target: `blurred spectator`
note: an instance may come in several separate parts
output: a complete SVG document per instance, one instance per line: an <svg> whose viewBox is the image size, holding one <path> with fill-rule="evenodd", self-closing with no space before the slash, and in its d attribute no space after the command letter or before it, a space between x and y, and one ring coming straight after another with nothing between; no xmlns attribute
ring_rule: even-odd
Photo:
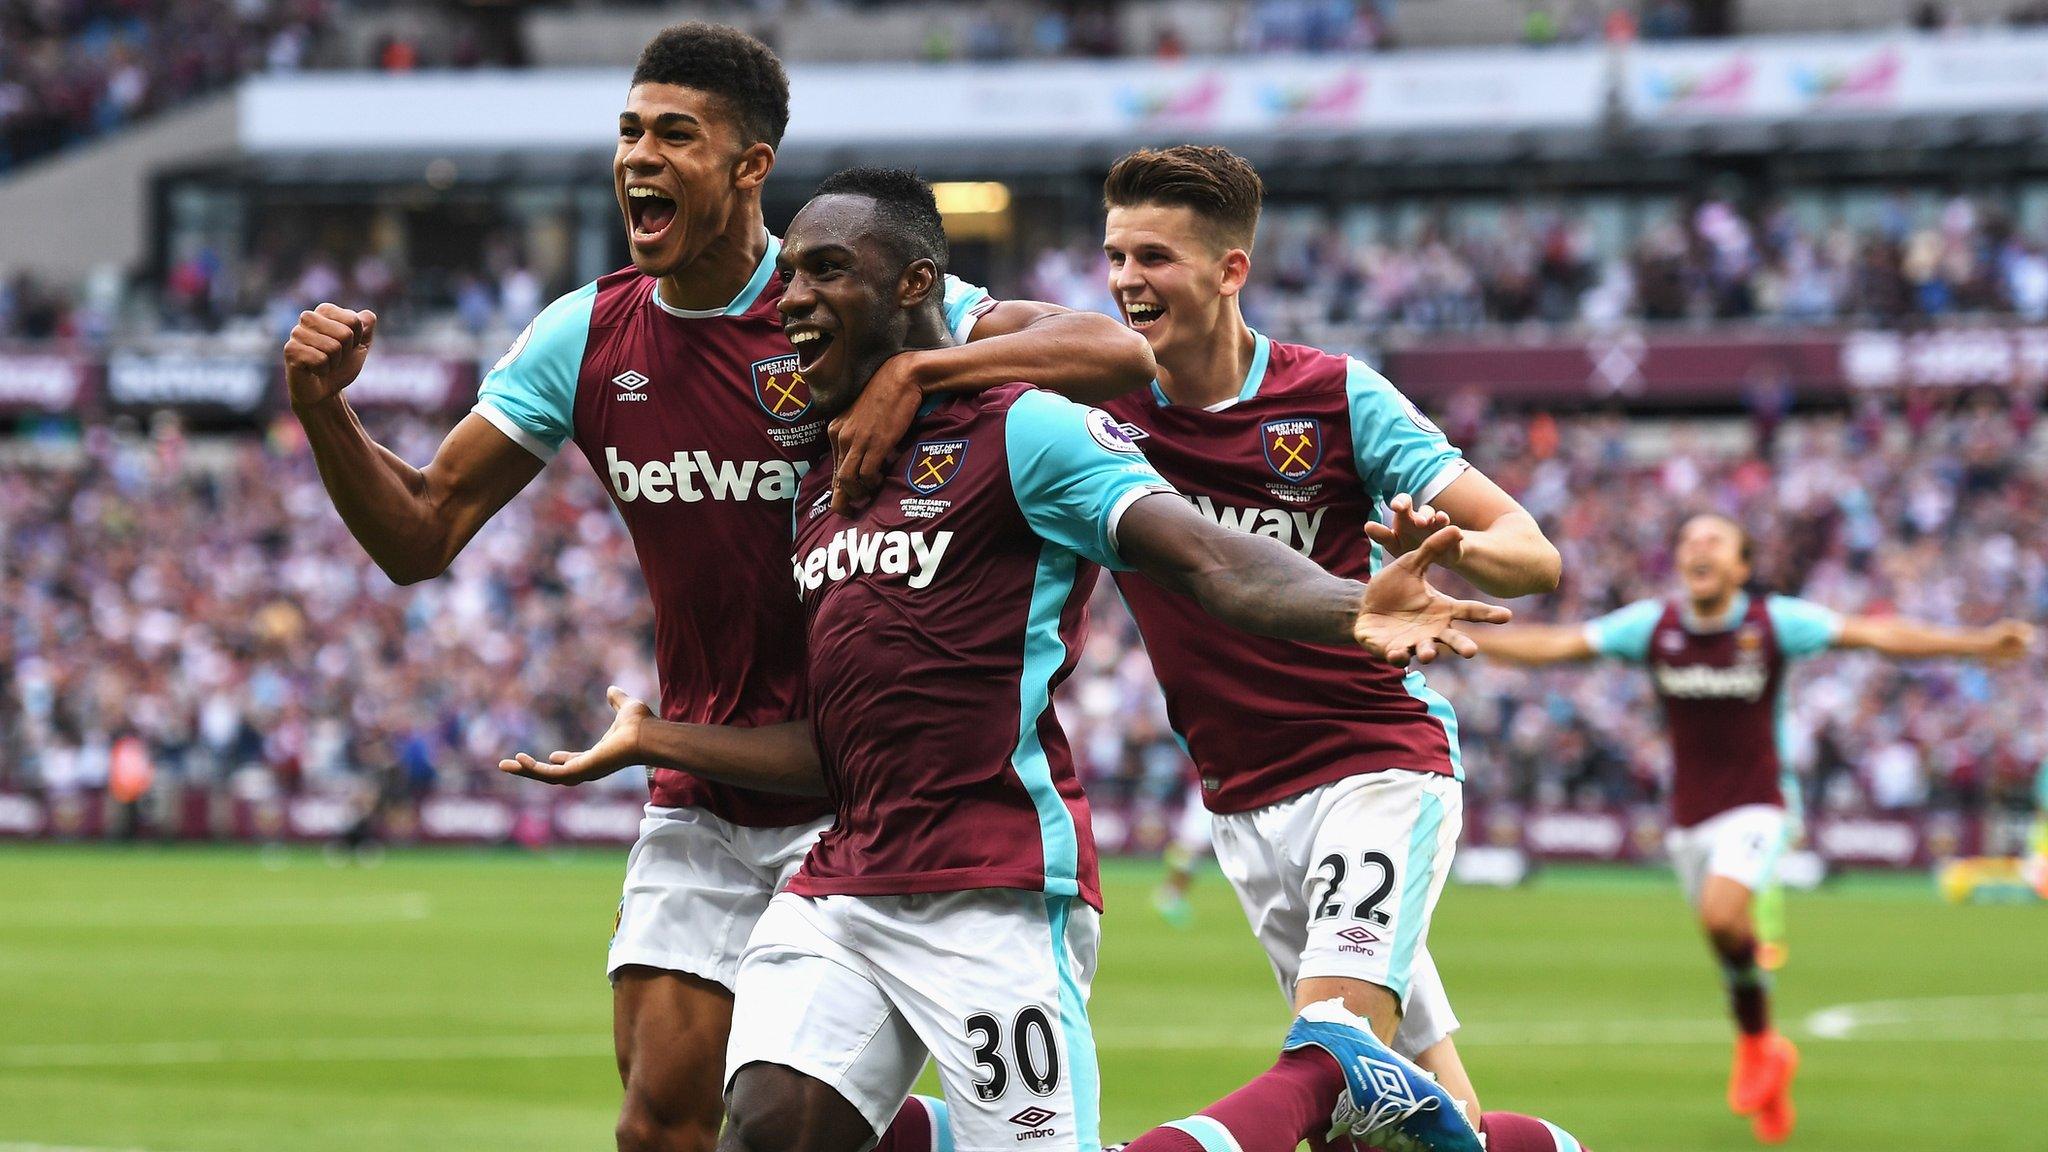
<svg viewBox="0 0 2048 1152"><path fill-rule="evenodd" d="M282 420L266 439L190 445L168 428L149 441L93 434L77 468L0 467L0 758L0 787L55 792L105 789L117 747L146 758L160 787L202 787L251 798L305 791L347 796L367 784L405 794L491 792L514 787L493 768L504 751L578 746L603 728L605 684L652 692L651 616L628 538L581 461L558 462L485 528L442 579L398 589L372 567L335 516L293 424ZM1986 404L1933 413L1919 436L1883 413L1787 421L1770 455L1709 453L1686 434L1605 417L1516 419L1449 404L1446 421L1475 431L1469 454L1540 517L1565 556L1566 583L1556 595L1516 605L1524 619L1581 619L1670 587L1669 535L1690 510L1716 507L1757 532L1759 582L1850 612L1899 612L1958 623L2048 613L2048 454L2022 436L2007 408ZM1952 662L1901 663L1848 652L1800 665L1789 697L1796 763L1816 810L2028 804L2031 768L2048 756L2048 703L2038 691L2048 660L1993 670ZM1668 769L1655 706L1641 671L1612 665L1533 671L1479 661L1438 664L1428 675L1458 706L1469 787L1475 796L1566 803L1655 802ZM1136 632L1105 580L1087 647L1058 704L1097 806L1127 816L1136 844L1154 843L1183 788L1185 765ZM407 459L425 459L444 425L404 418L376 430ZM639 777L622 773L610 787L638 789Z"/></svg>
<svg viewBox="0 0 2048 1152"><path fill-rule="evenodd" d="M135 0L119 5L72 3L0 3L0 172L97 134L114 130L255 71L294 69L302 65L330 20L328 0Z"/></svg>

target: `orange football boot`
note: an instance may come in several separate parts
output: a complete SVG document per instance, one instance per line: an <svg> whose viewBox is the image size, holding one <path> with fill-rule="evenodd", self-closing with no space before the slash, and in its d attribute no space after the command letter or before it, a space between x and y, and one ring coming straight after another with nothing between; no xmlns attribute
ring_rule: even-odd
<svg viewBox="0 0 2048 1152"><path fill-rule="evenodd" d="M1797 1117L1791 1094L1791 1081L1797 1066L1796 1055L1785 1067L1785 1073L1778 1089L1751 1118L1753 1135L1761 1143L1773 1145L1785 1142L1792 1133Z"/></svg>
<svg viewBox="0 0 2048 1152"><path fill-rule="evenodd" d="M1753 1115L1765 1107L1774 1093L1789 1084L1798 1060L1797 1050L1790 1040L1774 1030L1759 1035L1738 1037L1728 1090L1728 1106L1737 1115Z"/></svg>

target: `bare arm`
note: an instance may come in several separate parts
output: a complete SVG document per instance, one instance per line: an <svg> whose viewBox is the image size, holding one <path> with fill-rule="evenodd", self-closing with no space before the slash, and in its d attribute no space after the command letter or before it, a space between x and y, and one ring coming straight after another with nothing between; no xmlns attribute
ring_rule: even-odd
<svg viewBox="0 0 2048 1152"><path fill-rule="evenodd" d="M711 781L778 793L817 796L826 794L825 776L807 720L755 728L676 723L657 718L647 706L615 686L608 690L607 701L616 710L612 724L592 747L582 752L556 751L543 762L524 752L499 762L501 771L562 786L573 786L608 775L623 768L641 765L678 769Z"/></svg>
<svg viewBox="0 0 2048 1152"><path fill-rule="evenodd" d="M1495 596L1512 597L1550 592L1556 588L1562 571L1558 550L1549 542L1533 517L1510 495L1477 469L1467 469L1436 496L1433 505L1417 505L1408 494L1398 494L1389 504L1393 525L1368 524L1367 535L1396 556L1415 546L1424 536L1449 523L1463 529L1462 543L1443 563L1484 591Z"/></svg>
<svg viewBox="0 0 2048 1152"><path fill-rule="evenodd" d="M378 566L396 583L408 584L439 575L485 522L538 474L544 463L474 413L465 417L450 433L425 469L416 469L371 439L342 393L357 378L368 355L376 321L375 315L326 304L302 314L283 352L292 407L304 429L323 483L346 526Z"/></svg>
<svg viewBox="0 0 2048 1152"><path fill-rule="evenodd" d="M1119 552L1135 569L1165 587L1193 596L1216 619L1255 634L1319 644L1355 644L1394 664L1406 664L1411 656L1424 664L1435 660L1438 643L1467 658L1478 650L1471 638L1453 626L1459 621L1501 623L1512 616L1506 608L1449 598L1429 587L1422 577L1428 566L1455 543L1459 530L1448 527L1364 584L1334 576L1300 554L1266 537L1225 529L1195 512L1177 495L1158 493L1138 499L1124 514L1117 530Z"/></svg>
<svg viewBox="0 0 2048 1152"><path fill-rule="evenodd" d="M1597 655L1582 626L1567 625L1512 625L1488 633L1487 656L1518 664L1539 665L1589 660Z"/></svg>
<svg viewBox="0 0 2048 1152"><path fill-rule="evenodd" d="M2034 628L2029 624L2011 618L1983 628L1953 628L1896 617L1857 616L1845 618L1834 646L1841 648L1862 648L1901 658L1936 657L1965 657L2003 663L2023 656L2033 644Z"/></svg>
<svg viewBox="0 0 2048 1152"><path fill-rule="evenodd" d="M835 456L833 510L845 514L864 503L879 486L893 450L927 396L943 392L972 393L1023 379L1083 403L1097 403L1145 386L1157 374L1150 347L1143 336L1107 316L1028 301L1002 301L975 322L969 344L902 352L885 362L850 410L833 421L830 434Z"/></svg>

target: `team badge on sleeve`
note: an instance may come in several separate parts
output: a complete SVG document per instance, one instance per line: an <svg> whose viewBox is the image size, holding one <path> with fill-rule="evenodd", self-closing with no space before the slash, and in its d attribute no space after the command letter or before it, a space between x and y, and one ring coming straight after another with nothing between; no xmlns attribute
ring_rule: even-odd
<svg viewBox="0 0 2048 1152"><path fill-rule="evenodd" d="M519 334L507 350L495 364L492 371L502 371L516 360L528 345L532 336L535 322L530 322Z"/></svg>
<svg viewBox="0 0 2048 1152"><path fill-rule="evenodd" d="M1434 436L1443 436L1442 429L1428 417L1412 399L1397 391L1396 393L1411 421L1424 432Z"/></svg>
<svg viewBox="0 0 2048 1152"><path fill-rule="evenodd" d="M1087 411L1085 422L1091 436L1099 445L1113 452L1136 453L1142 451L1136 443L1131 428L1116 421L1104 411L1092 408Z"/></svg>
<svg viewBox="0 0 2048 1152"><path fill-rule="evenodd" d="M785 423L795 423L810 410L812 399L810 389L798 369L798 356L790 354L757 361L751 365L752 385L757 401L768 414Z"/></svg>
<svg viewBox="0 0 2048 1152"><path fill-rule="evenodd" d="M970 443L967 439L938 440L917 443L910 454L907 479L913 489L923 495L928 495L945 486L958 473Z"/></svg>
<svg viewBox="0 0 2048 1152"><path fill-rule="evenodd" d="M1260 431L1265 458L1270 466L1279 477L1290 482L1299 482L1311 474L1320 462L1322 453L1322 441L1319 421L1308 418L1288 418L1264 422Z"/></svg>

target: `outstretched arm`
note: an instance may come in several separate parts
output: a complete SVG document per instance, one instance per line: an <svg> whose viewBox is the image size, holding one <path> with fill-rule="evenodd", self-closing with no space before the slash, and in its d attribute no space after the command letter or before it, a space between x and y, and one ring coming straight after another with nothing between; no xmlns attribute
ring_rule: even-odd
<svg viewBox="0 0 2048 1152"><path fill-rule="evenodd" d="M1468 468L1436 496L1431 504L1419 504L1407 493L1396 494L1389 503L1391 524L1368 523L1366 533L1391 554L1399 555L1418 545L1424 537L1449 524L1463 529L1462 541L1442 563L1489 594L1508 598L1554 591L1561 576L1561 558L1534 518L1510 495L1478 470Z"/></svg>
<svg viewBox="0 0 2048 1152"><path fill-rule="evenodd" d="M1118 550L1126 563L1163 586L1191 595L1213 616L1238 628L1263 635L1320 644L1355 644L1390 663L1433 662L1440 644L1467 658L1479 650L1471 638L1455 626L1459 622L1502 623L1512 617L1506 608L1447 597L1423 580L1427 567L1456 545L1459 529L1445 528L1364 584L1332 575L1307 558L1269 538L1226 529L1199 515L1177 495L1157 493L1139 498L1124 513L1117 527Z"/></svg>
<svg viewBox="0 0 2048 1152"><path fill-rule="evenodd" d="M1515 625L1489 632L1486 650L1490 657L1521 664L1538 665L1586 660L1598 655L1582 626L1558 625Z"/></svg>
<svg viewBox="0 0 2048 1152"><path fill-rule="evenodd" d="M884 362L853 407L832 422L829 433L835 456L833 510L845 514L867 501L880 484L891 453L927 396L944 392L976 392L1023 379L1084 403L1097 403L1145 386L1157 374L1150 347L1143 336L1103 314L1072 311L1039 302L1003 301L976 319L968 343L946 347L905 351Z"/></svg>
<svg viewBox="0 0 2048 1152"><path fill-rule="evenodd" d="M301 315L283 352L291 405L304 429L323 483L346 526L374 561L395 583L408 584L439 575L485 522L538 474L544 463L479 416L467 415L450 433L426 468L414 468L370 438L342 392L360 373L370 350L377 317L325 303Z"/></svg>
<svg viewBox="0 0 2048 1152"><path fill-rule="evenodd" d="M642 702L615 686L608 690L607 701L616 710L612 725L591 748L582 752L556 751L543 762L524 752L499 762L501 771L562 786L573 786L609 775L623 768L642 765L678 769L709 780L766 791L811 796L826 795L825 779L808 721L753 728L676 723L660 719Z"/></svg>
<svg viewBox="0 0 2048 1152"><path fill-rule="evenodd" d="M1858 616L1843 619L1835 647L1868 649L1890 656L1906 658L1933 657L1963 657L2003 663L2024 656L2033 643L2034 626L2011 618L1982 628L1953 628L1896 617Z"/></svg>

